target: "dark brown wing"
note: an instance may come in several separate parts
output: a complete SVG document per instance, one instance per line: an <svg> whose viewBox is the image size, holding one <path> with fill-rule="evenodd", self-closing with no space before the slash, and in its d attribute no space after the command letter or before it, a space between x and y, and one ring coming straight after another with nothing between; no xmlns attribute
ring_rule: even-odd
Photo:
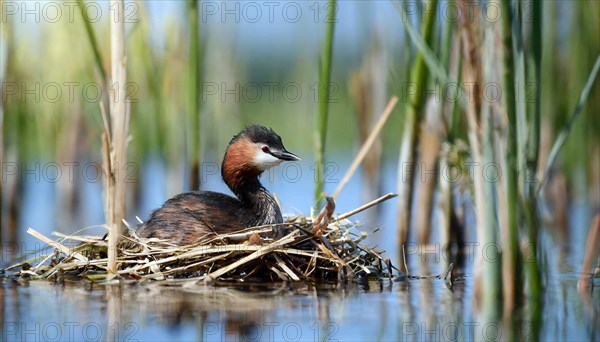
<svg viewBox="0 0 600 342"><path fill-rule="evenodd" d="M179 244L186 244L191 243L207 235L217 233L225 233L240 230L252 225L256 219L254 213L238 199L224 194L213 192L188 192L176 196L170 199L160 208L154 211L148 221L141 225L137 232L140 237L155 237Z"/></svg>

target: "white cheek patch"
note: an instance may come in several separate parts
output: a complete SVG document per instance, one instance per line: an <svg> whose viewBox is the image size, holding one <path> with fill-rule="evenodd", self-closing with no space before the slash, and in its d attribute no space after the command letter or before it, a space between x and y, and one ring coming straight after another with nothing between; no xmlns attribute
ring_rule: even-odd
<svg viewBox="0 0 600 342"><path fill-rule="evenodd" d="M270 154L266 153L259 149L255 154L254 160L254 164L259 170L264 171L279 164L283 161L275 157Z"/></svg>

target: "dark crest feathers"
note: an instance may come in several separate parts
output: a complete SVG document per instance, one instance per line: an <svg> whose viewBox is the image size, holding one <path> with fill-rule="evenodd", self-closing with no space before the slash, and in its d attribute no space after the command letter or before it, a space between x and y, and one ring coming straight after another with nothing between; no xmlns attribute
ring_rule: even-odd
<svg viewBox="0 0 600 342"><path fill-rule="evenodd" d="M283 149L283 144L280 136L274 132L273 128L268 128L264 126L260 125L253 124L253 125L248 126L238 134L234 136L230 142L230 144L243 137L247 137L248 139L254 143L263 143L269 146L277 148Z"/></svg>

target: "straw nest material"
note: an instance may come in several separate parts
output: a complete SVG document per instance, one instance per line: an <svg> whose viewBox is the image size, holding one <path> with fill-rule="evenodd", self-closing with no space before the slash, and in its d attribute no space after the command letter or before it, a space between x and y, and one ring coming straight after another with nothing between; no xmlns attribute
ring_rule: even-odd
<svg viewBox="0 0 600 342"><path fill-rule="evenodd" d="M59 239L55 241L30 228L27 232L49 245L50 253L41 253L6 270L17 270L18 275L32 279L46 279L58 281L69 279L80 279L98 282L115 281L119 279L143 280L168 280L186 278L207 282L219 280L232 281L301 281L324 282L355 282L392 277L394 267L388 259L384 259L383 252L362 245L367 233L359 231L356 224L346 218L394 196L389 194L352 211L334 218L333 213L335 206L332 199L317 217L291 216L284 223L286 235L280 239L274 240L261 237L272 230L270 226L252 227L239 232L208 237L192 245L178 246L153 238L149 239L139 238L131 228L121 240L117 261L118 271L116 276L108 273L107 240L99 236L66 235L54 232Z"/></svg>

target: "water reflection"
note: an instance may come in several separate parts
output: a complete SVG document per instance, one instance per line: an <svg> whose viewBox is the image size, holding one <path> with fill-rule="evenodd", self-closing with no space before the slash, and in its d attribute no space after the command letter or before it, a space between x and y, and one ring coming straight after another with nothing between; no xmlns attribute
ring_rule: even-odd
<svg viewBox="0 0 600 342"><path fill-rule="evenodd" d="M159 284L155 283L145 285L127 284L112 286L85 286L78 284L53 285L47 282L18 282L13 279L5 279L2 288L3 308L3 327L2 340L126 340L192 339L197 340L293 340L328 340L341 337L340 324L355 315L372 314L374 318L381 313L388 312L387 301L378 301L366 310L355 310L362 294L391 294L393 285L389 281L383 282L374 281L360 286L349 286L341 288L334 286L317 287L306 284L250 284L223 286L207 286L190 283ZM380 334L385 332L380 325Z"/></svg>
<svg viewBox="0 0 600 342"><path fill-rule="evenodd" d="M138 284L124 284L106 287L80 283L56 285L45 282L19 282L5 278L1 288L2 341L39 340L191 340L214 341L256 341L403 340L527 340L531 338L531 328L523 313L516 313L505 323L487 322L472 310L470 302L472 280L457 281L449 291L443 279L433 278L398 282L374 281L362 285L330 286L316 286L302 283L254 284L207 286L187 282ZM564 303L557 305L547 302L546 309L553 315L546 315L542 329L541 339L565 338L571 340L587 340L600 337L597 314L591 314L588 307L577 302L576 289L572 287L567 289ZM590 294L591 305L598 307L598 291ZM561 305L566 303L566 312L560 313ZM560 331L554 330L560 321Z"/></svg>

